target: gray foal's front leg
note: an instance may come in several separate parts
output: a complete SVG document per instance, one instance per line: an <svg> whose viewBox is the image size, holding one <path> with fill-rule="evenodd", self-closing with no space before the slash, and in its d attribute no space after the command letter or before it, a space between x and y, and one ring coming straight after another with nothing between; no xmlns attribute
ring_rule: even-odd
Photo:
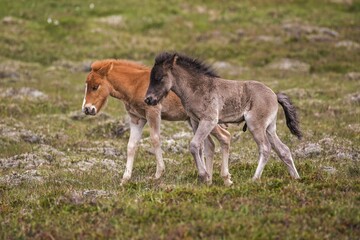
<svg viewBox="0 0 360 240"><path fill-rule="evenodd" d="M142 119L131 119L130 122L130 135L127 147L127 157L126 168L122 178L121 185L125 184L131 177L132 173L134 158L138 142L140 141L142 133L143 128L146 123L146 120Z"/></svg>
<svg viewBox="0 0 360 240"><path fill-rule="evenodd" d="M204 165L205 163L204 158L204 154L207 155L209 155L211 150L209 152L208 149L205 149L205 150L203 153L204 147L209 147L204 144L205 143L201 143L200 148L199 154L201 159ZM192 119L191 118L189 122L192 128L194 134L196 133L199 123ZM212 149L214 153L215 146L215 144ZM199 171L197 162L195 162L197 168ZM208 144L210 143L206 142L206 144ZM212 160L211 158L211 162L212 164Z"/></svg>
<svg viewBox="0 0 360 240"><path fill-rule="evenodd" d="M154 149L154 151L157 163L156 171L155 175L155 179L159 179L165 170L165 165L163 160L162 153L160 137L160 132L161 116L160 112L156 111L151 113L147 112L147 118L150 128L150 136Z"/></svg>
<svg viewBox="0 0 360 240"><path fill-rule="evenodd" d="M198 125L198 127L192 140L191 139L190 147L190 151L193 156L198 169L199 177L200 179L204 181L209 182L209 174L206 169L206 167L200 153L201 151L202 146L204 142L205 138L207 138L212 130L216 125L217 124L217 120L211 120L213 121L205 120L201 120Z"/></svg>

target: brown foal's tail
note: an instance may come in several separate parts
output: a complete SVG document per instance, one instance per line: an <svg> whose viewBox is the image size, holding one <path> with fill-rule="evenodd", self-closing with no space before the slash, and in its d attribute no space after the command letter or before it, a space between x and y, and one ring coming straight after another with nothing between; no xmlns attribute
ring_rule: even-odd
<svg viewBox="0 0 360 240"><path fill-rule="evenodd" d="M282 93L278 93L277 95L277 99L280 105L282 106L285 113L286 121L286 123L292 134L296 135L300 140L302 138L302 134L299 128L299 122L295 106L292 104L288 96Z"/></svg>

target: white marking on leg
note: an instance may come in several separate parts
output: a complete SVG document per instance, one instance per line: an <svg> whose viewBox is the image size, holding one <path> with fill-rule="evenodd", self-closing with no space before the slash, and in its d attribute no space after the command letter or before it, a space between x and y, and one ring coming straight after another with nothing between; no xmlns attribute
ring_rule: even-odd
<svg viewBox="0 0 360 240"><path fill-rule="evenodd" d="M142 130L146 122L145 120L139 120L138 124L133 123L133 121L130 121L130 135L127 147L127 158L126 167L123 176L122 180L122 184L126 183L131 177L133 168L134 158L138 142L140 141L142 133Z"/></svg>
<svg viewBox="0 0 360 240"><path fill-rule="evenodd" d="M82 106L82 112L84 112L84 109L86 101L87 85L87 82L85 85L85 93Z"/></svg>

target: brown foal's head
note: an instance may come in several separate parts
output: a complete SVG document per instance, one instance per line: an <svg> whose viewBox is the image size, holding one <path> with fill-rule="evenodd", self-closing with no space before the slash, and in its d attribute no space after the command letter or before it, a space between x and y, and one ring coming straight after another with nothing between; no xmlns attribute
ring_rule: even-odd
<svg viewBox="0 0 360 240"><path fill-rule="evenodd" d="M114 64L110 61L96 61L91 66L92 70L88 75L86 80L84 102L83 100L82 110L85 114L90 115L96 115L104 105L106 102L107 98L111 92L112 88L111 84L107 80L108 73L112 70Z"/></svg>

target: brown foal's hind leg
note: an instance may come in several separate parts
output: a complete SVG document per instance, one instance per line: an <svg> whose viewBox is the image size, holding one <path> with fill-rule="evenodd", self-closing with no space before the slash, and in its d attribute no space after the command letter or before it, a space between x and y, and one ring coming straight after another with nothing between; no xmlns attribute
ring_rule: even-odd
<svg viewBox="0 0 360 240"><path fill-rule="evenodd" d="M277 135L276 132L276 123L274 122L268 127L267 134L268 138L273 148L279 157L285 164L286 165L291 176L296 179L299 179L300 177L297 171L289 148L283 143L281 141Z"/></svg>
<svg viewBox="0 0 360 240"><path fill-rule="evenodd" d="M208 136L204 141L204 155L206 162L205 162L207 173L208 171L209 177L208 184L210 185L212 184L213 166L213 161L215 150L215 144L210 136Z"/></svg>
<svg viewBox="0 0 360 240"><path fill-rule="evenodd" d="M223 177L224 183L227 187L228 186L232 185L233 183L231 180L231 175L229 172L229 168L228 164L229 156L230 145L231 137L230 133L226 130L218 125L213 129L214 130L210 133L214 136L214 138L215 136L221 145L222 158L221 175L222 179Z"/></svg>

